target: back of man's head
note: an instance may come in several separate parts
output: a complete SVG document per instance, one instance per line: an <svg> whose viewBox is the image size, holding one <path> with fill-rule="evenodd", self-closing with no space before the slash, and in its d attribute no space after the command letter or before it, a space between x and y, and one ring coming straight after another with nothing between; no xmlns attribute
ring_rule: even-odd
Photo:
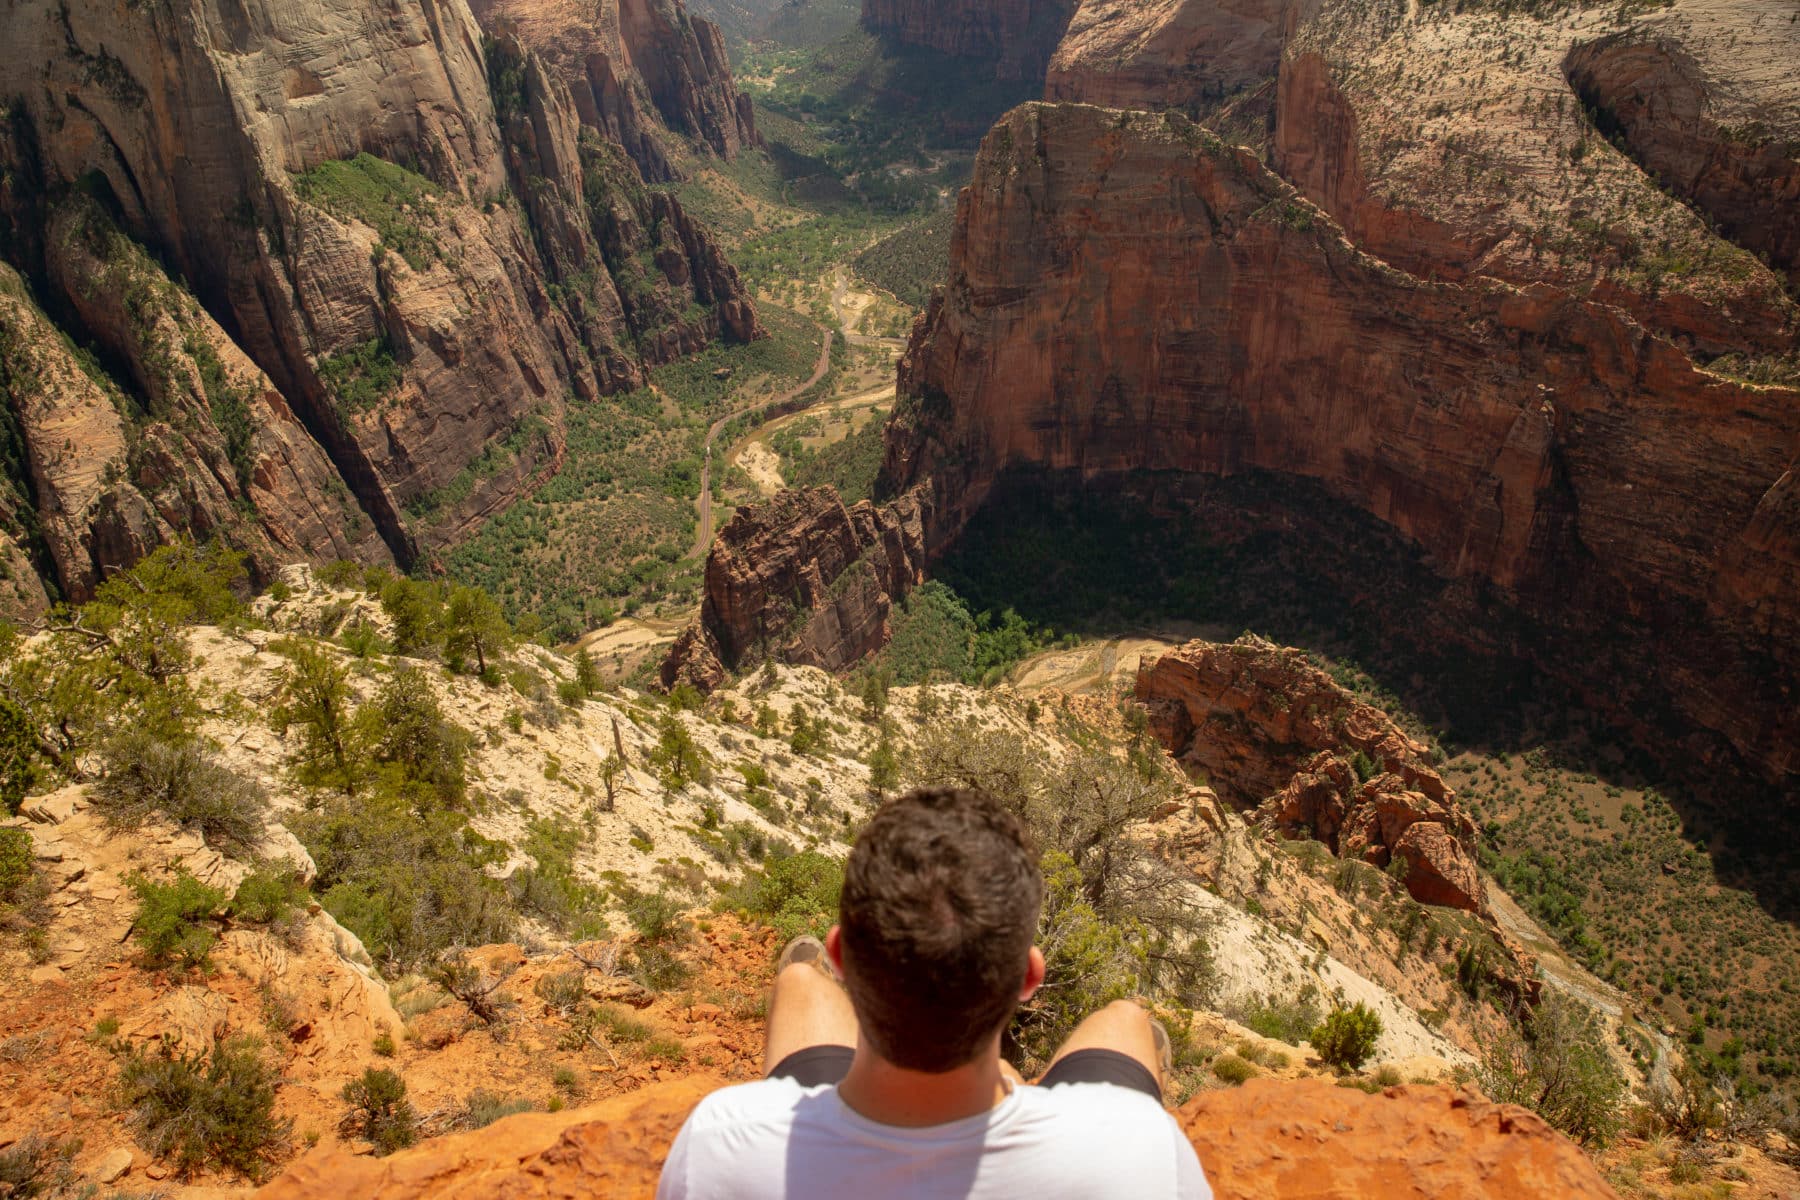
<svg viewBox="0 0 1800 1200"><path fill-rule="evenodd" d="M864 1037L883 1059L907 1069L939 1074L970 1063L1014 1012L1025 977L1043 895L1037 852L1021 822L988 794L971 790L931 789L909 792L882 805L860 836L848 860L839 914L846 983Z"/></svg>

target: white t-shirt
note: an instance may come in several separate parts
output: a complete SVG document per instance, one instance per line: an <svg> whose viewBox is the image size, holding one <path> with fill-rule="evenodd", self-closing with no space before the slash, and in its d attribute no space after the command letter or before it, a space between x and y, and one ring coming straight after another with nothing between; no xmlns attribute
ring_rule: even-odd
<svg viewBox="0 0 1800 1200"><path fill-rule="evenodd" d="M1212 1193L1192 1146L1160 1104L1142 1092L1101 1082L1047 1087L1019 1086L990 1112L926 1129L885 1126L862 1117L842 1102L833 1084L806 1088L785 1077L736 1086L709 1095L688 1118L672 1148L658 1185L657 1200L797 1200L844 1197L854 1200L1058 1200L1112 1196L1140 1200L1211 1200Z"/></svg>

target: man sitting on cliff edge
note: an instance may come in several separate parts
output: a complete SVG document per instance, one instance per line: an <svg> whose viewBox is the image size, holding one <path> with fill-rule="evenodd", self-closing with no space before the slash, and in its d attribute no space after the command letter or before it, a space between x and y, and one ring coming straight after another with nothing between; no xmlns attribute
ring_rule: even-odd
<svg viewBox="0 0 1800 1200"><path fill-rule="evenodd" d="M799 938L784 951L770 1003L763 1081L723 1089L706 1098L688 1119L670 1152L658 1190L659 1200L757 1200L780 1197L918 1198L1073 1197L1210 1200L1211 1192L1193 1148L1160 1104L1168 1038L1138 1005L1121 1000L1088 1017L1062 1046L1037 1086L1025 1085L1000 1056L1000 1039L1017 1006L1044 982L1045 960L1033 942L1044 891L1036 852L1019 820L984 793L922 789L883 804L858 839L847 864L838 923L823 942Z"/></svg>

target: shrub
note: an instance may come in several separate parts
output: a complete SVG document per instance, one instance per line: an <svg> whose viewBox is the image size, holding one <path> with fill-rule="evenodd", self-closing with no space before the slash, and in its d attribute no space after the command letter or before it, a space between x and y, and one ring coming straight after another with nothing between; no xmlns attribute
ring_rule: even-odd
<svg viewBox="0 0 1800 1200"><path fill-rule="evenodd" d="M289 1124L274 1117L276 1074L263 1060L254 1039L239 1037L214 1042L210 1055L184 1054L166 1042L154 1052L131 1051L120 1073L120 1092L139 1142L156 1157L169 1159L176 1172L185 1177L208 1167L257 1179L287 1135Z"/></svg>
<svg viewBox="0 0 1800 1200"><path fill-rule="evenodd" d="M348 1082L342 1092L343 1099L352 1106L340 1122L340 1129L360 1136L371 1143L377 1156L385 1156L413 1144L418 1136L416 1115L409 1100L405 1081L391 1069L367 1068L361 1076Z"/></svg>
<svg viewBox="0 0 1800 1200"><path fill-rule="evenodd" d="M1326 1063L1336 1068L1352 1070L1358 1069L1371 1056L1382 1031L1382 1024L1378 1015L1361 1001L1351 1007L1338 1006L1310 1033L1308 1039Z"/></svg>
<svg viewBox="0 0 1800 1200"><path fill-rule="evenodd" d="M28 714L10 701L0 698L0 813L9 816L16 813L33 782L35 773L33 760L36 752L36 741Z"/></svg>
<svg viewBox="0 0 1800 1200"><path fill-rule="evenodd" d="M1626 1083L1606 1048L1604 1031L1593 1013L1573 1000L1547 990L1538 1008L1523 1019L1521 1032L1491 1044L1476 1075L1481 1087L1493 1100L1522 1104L1582 1144L1604 1145L1617 1132ZM1681 1095L1695 1104L1690 1110L1685 1101L1670 1106L1696 1118L1695 1129L1707 1126L1706 1110L1716 1111L1716 1095L1696 1076L1678 1078Z"/></svg>
<svg viewBox="0 0 1800 1200"><path fill-rule="evenodd" d="M406 798L421 813L437 804L458 805L464 797L466 783L464 771L468 734L446 718L429 679L418 669L403 665L396 668L372 703L359 714L359 720L366 725L376 760L389 768L387 782L394 792Z"/></svg>
<svg viewBox="0 0 1800 1200"><path fill-rule="evenodd" d="M507 1116L532 1110L534 1106L530 1099L502 1096L482 1088L468 1095L455 1123L458 1128L470 1130L483 1128Z"/></svg>
<svg viewBox="0 0 1800 1200"><path fill-rule="evenodd" d="M666 786L680 788L691 782L707 783L710 777L710 767L704 752L695 741L683 722L675 714L665 715L659 726L658 744L649 752L649 760Z"/></svg>
<svg viewBox="0 0 1800 1200"><path fill-rule="evenodd" d="M170 883L160 884L140 875L129 876L126 881L138 895L141 906L134 925L137 941L153 963L175 962L190 968L203 965L216 939L215 932L200 924L225 907L226 895L222 890L205 885L183 870Z"/></svg>
<svg viewBox="0 0 1800 1200"><path fill-rule="evenodd" d="M723 903L777 930L781 944L805 933L822 937L836 919L843 880L843 861L812 850L773 857L758 871L746 875L745 879L723 897Z"/></svg>
<svg viewBox="0 0 1800 1200"><path fill-rule="evenodd" d="M76 1179L70 1162L81 1143L48 1138L36 1133L30 1133L0 1153L0 1195L19 1200L57 1194Z"/></svg>
<svg viewBox="0 0 1800 1200"><path fill-rule="evenodd" d="M541 976L534 987L534 992L550 1009L562 1012L572 1011L585 1000L584 972L579 969L566 972Z"/></svg>
<svg viewBox="0 0 1800 1200"><path fill-rule="evenodd" d="M1238 1015L1240 1022L1253 1031L1265 1037L1290 1043L1296 1043L1307 1040L1312 1030L1317 1027L1323 1015L1317 1004L1306 996L1296 1000L1279 1002L1272 1000L1265 1001Z"/></svg>
<svg viewBox="0 0 1800 1200"><path fill-rule="evenodd" d="M93 799L108 821L117 826L134 827L158 812L180 826L196 828L212 847L252 847L263 835L266 798L258 786L223 765L195 738L170 743L140 729L116 735L105 745L105 774L93 787Z"/></svg>
<svg viewBox="0 0 1800 1200"><path fill-rule="evenodd" d="M299 727L301 741L292 759L297 782L309 787L329 787L351 793L361 772L361 752L351 724L353 700L348 683L348 672L330 653L299 642L286 649L290 661L282 676L280 697L272 716L276 730L284 735L290 727Z"/></svg>
<svg viewBox="0 0 1800 1200"><path fill-rule="evenodd" d="M1239 1085L1259 1074L1257 1068L1251 1063L1235 1054L1226 1053L1213 1060L1212 1067L1213 1074L1222 1081L1234 1086Z"/></svg>
<svg viewBox="0 0 1800 1200"><path fill-rule="evenodd" d="M231 914L237 918L257 924L271 924L298 907L307 894L290 865L276 864L259 870L246 877L239 885L231 903Z"/></svg>
<svg viewBox="0 0 1800 1200"><path fill-rule="evenodd" d="M33 876L33 842L28 832L20 829L0 828L0 904L9 903L24 890L25 885Z"/></svg>
<svg viewBox="0 0 1800 1200"><path fill-rule="evenodd" d="M473 962L459 949L441 957L428 973L428 977L447 993L464 1003L477 1018L492 1025L513 1002L511 996L500 989L511 971L496 975L489 975Z"/></svg>

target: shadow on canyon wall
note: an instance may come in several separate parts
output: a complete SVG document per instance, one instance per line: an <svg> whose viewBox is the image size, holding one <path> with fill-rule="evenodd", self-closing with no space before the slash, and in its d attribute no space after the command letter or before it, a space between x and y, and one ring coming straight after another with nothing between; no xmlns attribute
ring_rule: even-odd
<svg viewBox="0 0 1800 1200"><path fill-rule="evenodd" d="M1652 694L1619 701L1623 681L1642 678L1641 662L1658 651L1655 640L1621 623L1605 640L1582 638L1527 622L1481 581L1445 580L1412 545L1310 481L1259 472L1228 478L1144 474L1082 483L1072 473L1030 471L1008 475L932 574L954 587L974 611L1013 609L1031 622L1094 638L1148 630L1158 622L1189 621L1249 631L1353 665L1418 718L1446 751L1505 756L1524 752L1618 788L1659 790L1681 818L1683 837L1709 854L1718 883L1751 893L1770 917L1800 926L1800 794L1747 771L1723 739L1684 723ZM1554 678L1537 664L1561 663Z"/></svg>

